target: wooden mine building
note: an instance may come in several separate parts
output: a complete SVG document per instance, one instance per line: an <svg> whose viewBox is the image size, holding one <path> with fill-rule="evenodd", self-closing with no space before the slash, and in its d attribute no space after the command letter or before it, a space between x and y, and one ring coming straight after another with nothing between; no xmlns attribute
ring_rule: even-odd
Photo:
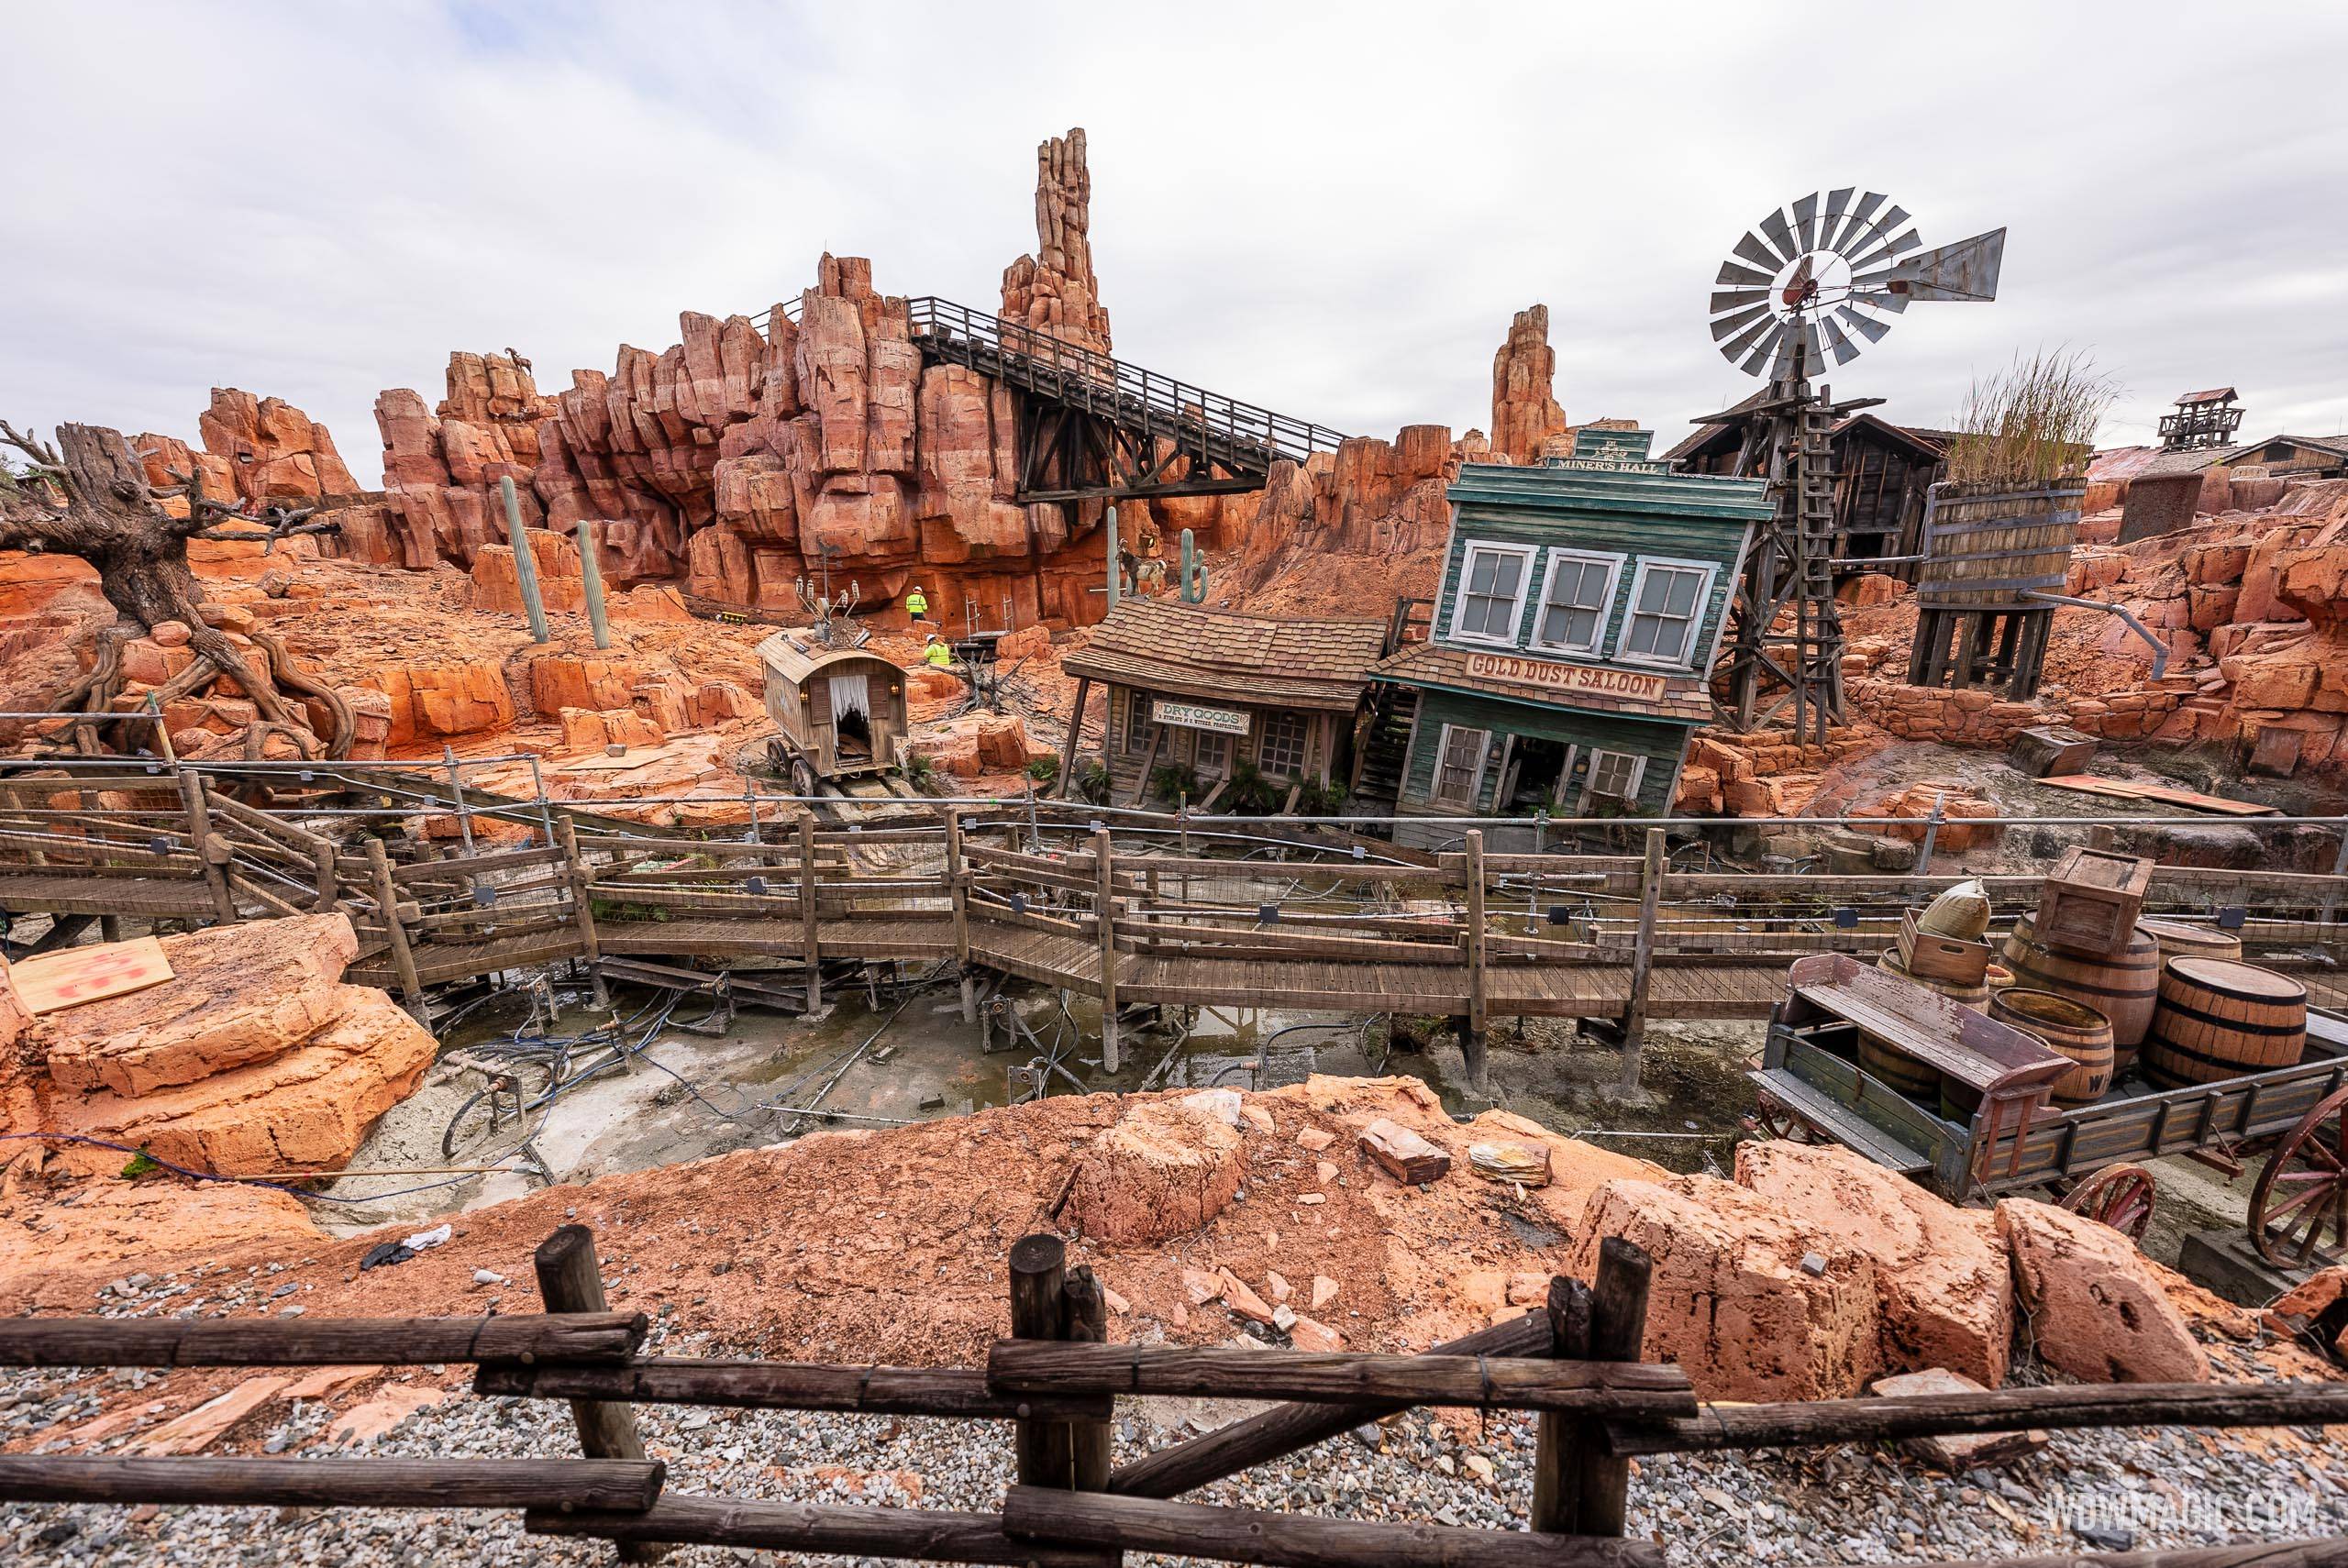
<svg viewBox="0 0 2348 1568"><path fill-rule="evenodd" d="M1292 807L1309 784L1324 790L1348 768L1355 724L1371 667L1382 652L1386 627L1376 621L1302 620L1246 615L1145 597L1124 597L1063 668L1079 679L1069 734L1077 735L1091 685L1107 688L1103 756L1116 804L1142 800L1155 770L1168 767L1189 775L1198 787L1191 804L1202 810L1222 807L1235 775L1249 767L1280 791L1283 807Z"/></svg>

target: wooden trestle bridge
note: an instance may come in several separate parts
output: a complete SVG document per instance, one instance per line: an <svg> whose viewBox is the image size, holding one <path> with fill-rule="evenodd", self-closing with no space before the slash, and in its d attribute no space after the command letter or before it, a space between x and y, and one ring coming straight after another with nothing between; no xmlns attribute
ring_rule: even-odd
<svg viewBox="0 0 2348 1568"><path fill-rule="evenodd" d="M735 824L696 832L630 823L584 807L492 796L419 764L210 765L92 758L21 765L0 779L0 911L57 917L42 944L72 940L93 921L196 923L340 910L361 938L350 979L394 990L421 1010L428 988L573 960L619 977L644 978L651 960L737 977L756 993L819 1006L829 966L954 963L969 1009L976 981L1004 976L1100 999L1110 1069L1115 1070L1120 1017L1136 1007L1260 1006L1453 1018L1476 1070L1491 1020L1533 1017L1591 1020L1624 1042L1628 1077L1647 1021L1765 1017L1793 958L1827 950L1871 955L1892 944L1901 911L1955 877L1792 875L1675 869L1659 829L1645 829L1643 853L1489 854L1472 831L1458 851L1426 856L1324 826L1122 812L1038 800L939 808L868 826L825 825L776 798L737 797ZM2163 866L2147 912L2239 911L2247 950L2299 973L2320 1005L2348 1001L2348 986L2326 974L2347 877ZM2027 904L2037 878L1991 877L1992 900Z"/></svg>

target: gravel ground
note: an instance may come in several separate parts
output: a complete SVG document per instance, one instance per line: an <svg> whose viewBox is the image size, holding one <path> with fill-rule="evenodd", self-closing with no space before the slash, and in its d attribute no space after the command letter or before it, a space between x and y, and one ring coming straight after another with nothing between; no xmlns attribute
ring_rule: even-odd
<svg viewBox="0 0 2348 1568"><path fill-rule="evenodd" d="M2348 1450L2285 1434L2240 1433L2229 1440L2165 1431L2056 1433L2048 1450L2004 1469L1944 1476L1886 1448L1674 1457L1642 1463L1632 1479L1630 1531L1660 1541L1674 1565L1716 1562L1732 1551L1763 1562L1876 1562L2205 1544L2348 1532ZM0 1560L17 1563L222 1568L241 1564L606 1563L601 1543L524 1537L515 1514L14 1506L0 1507ZM846 1416L649 1407L638 1410L648 1448L669 1463L671 1491L805 1501L992 1509L1011 1474L1008 1427ZM1366 1428L1198 1495L1198 1499L1298 1511L1494 1528L1525 1528L1534 1436L1530 1419L1418 1412L1380 1428ZM413 1416L368 1447L369 1453L427 1458L575 1454L568 1412L559 1402L460 1397ZM48 1370L0 1378L0 1441L38 1451L43 1431L89 1419L108 1382ZM1122 1402L1116 1441L1120 1462L1244 1413L1244 1408L1160 1400ZM314 1442L330 1420L323 1404L261 1417L211 1452L340 1452ZM668 1560L685 1566L780 1559L749 1551L693 1547ZM170 1375L120 1372L100 1377L167 1394Z"/></svg>

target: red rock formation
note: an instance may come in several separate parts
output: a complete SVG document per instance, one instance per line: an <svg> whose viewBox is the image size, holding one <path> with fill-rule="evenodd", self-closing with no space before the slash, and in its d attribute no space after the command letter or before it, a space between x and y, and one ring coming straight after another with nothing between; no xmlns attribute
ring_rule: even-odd
<svg viewBox="0 0 2348 1568"><path fill-rule="evenodd" d="M216 499L227 499L228 493L246 499L297 502L356 496L362 490L340 458L327 429L279 398L258 399L241 390L214 388L210 407L198 418L199 431L205 452L224 461L234 485L233 492L206 491ZM150 482L155 465L150 460Z"/></svg>
<svg viewBox="0 0 2348 1568"><path fill-rule="evenodd" d="M1038 179L1036 201L1038 249L1015 260L1003 273L1002 315L1047 335L1105 352L1111 348L1110 322L1101 304L1090 245L1090 182L1084 130L1078 127L1062 138L1048 138L1037 148Z"/></svg>
<svg viewBox="0 0 2348 1568"><path fill-rule="evenodd" d="M1491 447L1496 454L1512 463L1527 464L1539 459L1545 441L1567 431L1566 413L1552 393L1556 358L1548 340L1549 315L1545 304L1535 304L1515 315L1506 339L1494 357Z"/></svg>

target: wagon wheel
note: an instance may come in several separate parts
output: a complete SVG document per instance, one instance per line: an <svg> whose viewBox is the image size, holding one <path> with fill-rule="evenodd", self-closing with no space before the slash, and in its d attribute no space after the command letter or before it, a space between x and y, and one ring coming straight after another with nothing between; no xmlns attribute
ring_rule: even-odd
<svg viewBox="0 0 2348 1568"><path fill-rule="evenodd" d="M2335 1245L2348 1245L2348 1088L2323 1099L2279 1142L2263 1169L2253 1191L2249 1219L2250 1235L2263 1257L2279 1267L2307 1267L2330 1230Z"/></svg>
<svg viewBox="0 0 2348 1568"><path fill-rule="evenodd" d="M1764 1093L1759 1099L1755 1114L1749 1120L1751 1128L1767 1139L1814 1145L1825 1141L1812 1124L1778 1100Z"/></svg>
<svg viewBox="0 0 2348 1568"><path fill-rule="evenodd" d="M2064 1199L2063 1208L2116 1230L2133 1242L2140 1242L2148 1229L2156 1200L2155 1184L2150 1173L2136 1165L2123 1164L2105 1167L2082 1180Z"/></svg>
<svg viewBox="0 0 2348 1568"><path fill-rule="evenodd" d="M813 798L816 793L814 775L809 764L803 758L794 758L789 766L792 794L802 798Z"/></svg>

